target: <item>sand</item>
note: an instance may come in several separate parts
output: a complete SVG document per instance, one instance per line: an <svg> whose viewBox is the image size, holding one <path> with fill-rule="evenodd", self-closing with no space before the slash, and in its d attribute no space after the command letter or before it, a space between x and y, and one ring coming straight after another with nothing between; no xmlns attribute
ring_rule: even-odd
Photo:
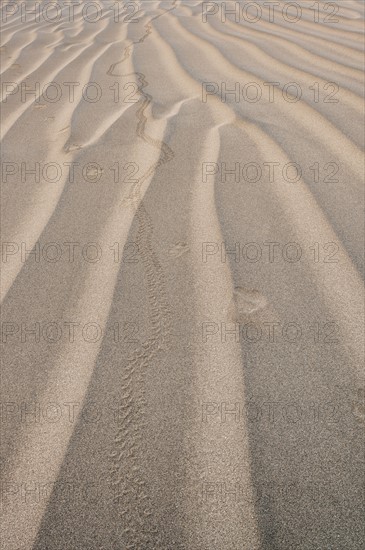
<svg viewBox="0 0 365 550"><path fill-rule="evenodd" d="M199 0L71 1L2 1L2 280L1 474L2 546L9 550L272 550L360 550L363 538L363 460L364 434L363 323L363 198L363 38L365 5L361 0L316 3L300 0L290 7L287 2L203 2Z"/></svg>

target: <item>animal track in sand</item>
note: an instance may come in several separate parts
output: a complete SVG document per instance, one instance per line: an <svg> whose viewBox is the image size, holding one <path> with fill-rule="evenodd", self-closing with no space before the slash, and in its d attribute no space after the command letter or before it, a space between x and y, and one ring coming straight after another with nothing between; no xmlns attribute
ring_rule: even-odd
<svg viewBox="0 0 365 550"><path fill-rule="evenodd" d="M110 471L112 484L115 491L115 504L123 504L120 513L121 523L119 539L124 539L125 548L138 548L167 550L169 546L164 539L164 535L158 530L149 488L149 478L143 467L143 459L145 452L146 414L146 392L145 379L147 371L156 355L164 346L168 346L170 334L170 309L165 288L165 279L162 267L153 246L153 222L142 201L141 187L148 178L155 174L158 168L172 160L174 153L166 143L152 137L146 130L148 119L145 112L152 101L152 96L144 90L149 85L144 74L135 72L138 81L140 97L136 114L137 122L136 134L143 142L156 148L159 152L159 160L151 165L122 201L122 205L129 205L134 208L138 224L136 241L144 269L149 313L150 329L148 338L128 359L123 373L118 410L119 425L114 437L110 454L111 464ZM151 32L151 21L174 8L171 8L156 16L144 26L145 30L144 35L126 46L121 60L111 66L107 72L109 76L127 76L114 71L132 54L133 45L142 43Z"/></svg>
<svg viewBox="0 0 365 550"><path fill-rule="evenodd" d="M266 307L267 305L267 298L255 289L249 289L242 287L235 287L229 309L229 316L236 322L244 321L247 316Z"/></svg>

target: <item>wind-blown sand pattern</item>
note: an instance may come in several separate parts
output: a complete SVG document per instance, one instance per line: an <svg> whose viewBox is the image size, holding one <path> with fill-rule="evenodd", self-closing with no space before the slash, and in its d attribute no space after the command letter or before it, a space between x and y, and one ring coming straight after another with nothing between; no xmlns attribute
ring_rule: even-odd
<svg viewBox="0 0 365 550"><path fill-rule="evenodd" d="M236 2L221 3L190 0L76 1L72 18L67 3L59 0L60 12L45 11L49 1L38 2L39 19L29 13L35 2L2 1L1 73L2 77L2 269L1 484L2 545L9 550L324 550L359 550L363 543L364 318L363 295L364 205L363 176L364 70L363 41L365 6L363 0L318 1L298 0L300 18L280 0L273 13L265 2Z"/></svg>

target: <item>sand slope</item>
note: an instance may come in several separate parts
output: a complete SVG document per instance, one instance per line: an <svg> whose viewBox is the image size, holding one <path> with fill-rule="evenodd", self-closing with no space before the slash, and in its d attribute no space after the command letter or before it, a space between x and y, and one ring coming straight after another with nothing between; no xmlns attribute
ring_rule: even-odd
<svg viewBox="0 0 365 550"><path fill-rule="evenodd" d="M255 23L229 12L224 20L220 2L212 3L213 14L203 17L201 0L138 0L126 5L99 0L96 18L77 4L72 15L64 5L55 21L42 0L38 21L7 0L2 4L2 259L1 500L4 549L65 550L178 549L183 550L360 549L363 537L362 460L364 417L363 344L363 52L364 2L357 0L340 0L338 13L332 16L323 0L316 14L308 1L297 0L303 11L296 24L282 16L285 2L280 1L273 22L267 5Z"/></svg>

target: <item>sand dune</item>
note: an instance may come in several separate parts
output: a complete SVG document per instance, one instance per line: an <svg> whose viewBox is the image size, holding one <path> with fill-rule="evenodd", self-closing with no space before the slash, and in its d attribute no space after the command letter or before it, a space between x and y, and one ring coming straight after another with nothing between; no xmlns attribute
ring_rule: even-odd
<svg viewBox="0 0 365 550"><path fill-rule="evenodd" d="M364 145L363 62L364 1L356 0L286 2L203 2L199 0L151 0L79 2L2 1L1 88L2 150L2 258L1 495L3 546L10 550L173 550L361 549L364 532L362 491L364 408L363 356Z"/></svg>

